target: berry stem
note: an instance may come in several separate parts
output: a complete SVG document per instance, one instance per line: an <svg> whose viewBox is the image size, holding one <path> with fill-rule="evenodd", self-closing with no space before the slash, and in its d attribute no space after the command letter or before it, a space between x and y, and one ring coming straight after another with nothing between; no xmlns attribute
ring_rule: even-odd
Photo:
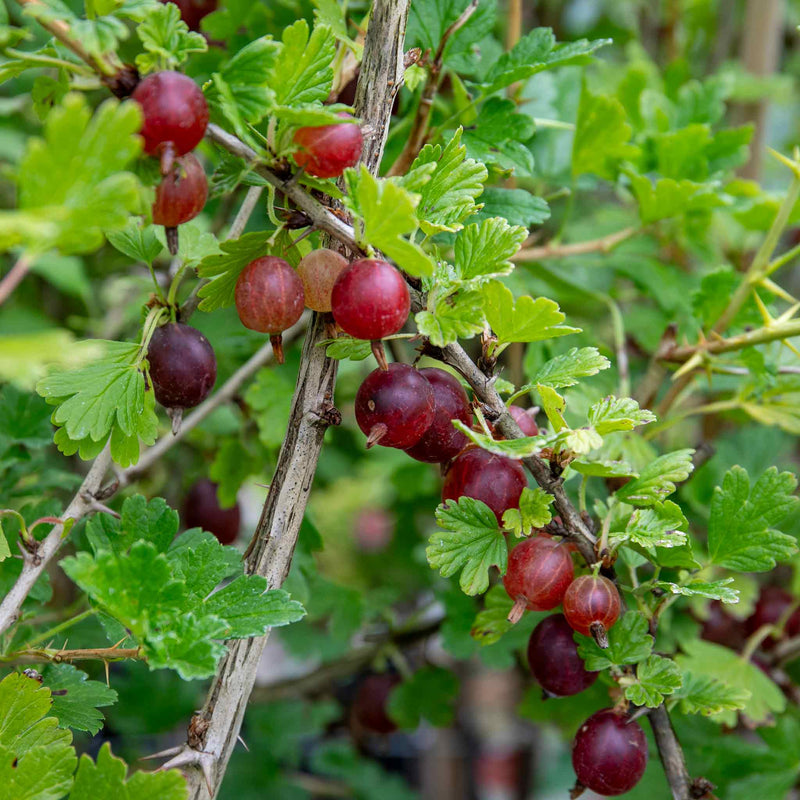
<svg viewBox="0 0 800 800"><path fill-rule="evenodd" d="M380 369L384 371L388 370L388 364L386 358L382 340L373 340L371 343L371 349Z"/></svg>
<svg viewBox="0 0 800 800"><path fill-rule="evenodd" d="M178 227L164 227L168 250L172 256L178 255L179 243Z"/></svg>
<svg viewBox="0 0 800 800"><path fill-rule="evenodd" d="M516 599L508 615L507 620L513 625L518 623L521 619L527 607L527 603L526 599L521 597Z"/></svg>
<svg viewBox="0 0 800 800"><path fill-rule="evenodd" d="M276 362L279 364L285 364L282 337L283 336L279 333L270 336L270 342L272 346Z"/></svg>
<svg viewBox="0 0 800 800"><path fill-rule="evenodd" d="M380 441L388 432L388 428L386 424L382 423L376 423L371 429L366 444L366 448L369 449L380 442Z"/></svg>

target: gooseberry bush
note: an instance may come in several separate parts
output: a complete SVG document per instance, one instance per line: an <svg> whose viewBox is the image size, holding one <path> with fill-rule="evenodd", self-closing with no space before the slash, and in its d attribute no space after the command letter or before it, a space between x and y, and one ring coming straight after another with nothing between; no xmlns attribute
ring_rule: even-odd
<svg viewBox="0 0 800 800"><path fill-rule="evenodd" d="M663 10L664 49L620 3L565 3L564 19L546 8L547 27L519 0L204 2L11 0L0 11L0 250L0 797L10 800L354 797L362 800L431 797L437 752L459 752L459 796L606 796L783 800L800 785L800 555L796 469L800 411L796 274L800 165L791 136L769 131L770 155L755 136L745 101L791 96L791 77L756 78L726 60L724 37L707 65L697 55L716 38L717 15Z"/></svg>

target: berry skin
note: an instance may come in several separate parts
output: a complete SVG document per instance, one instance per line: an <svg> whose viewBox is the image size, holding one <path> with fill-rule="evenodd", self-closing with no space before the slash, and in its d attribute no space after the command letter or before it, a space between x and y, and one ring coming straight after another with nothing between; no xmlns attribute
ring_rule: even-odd
<svg viewBox="0 0 800 800"><path fill-rule="evenodd" d="M574 630L586 636L594 636L600 646L608 646L604 635L615 623L619 616L621 608L621 600L616 587L611 580L603 576L582 575L575 579L567 590L563 600L565 618Z"/></svg>
<svg viewBox="0 0 800 800"><path fill-rule="evenodd" d="M523 466L517 461L506 457L493 454L476 447L468 447L453 460L445 476L442 492L442 500L455 499L466 496L482 501L495 513L499 524L502 524L502 514L509 508L518 508L522 490L528 485Z"/></svg>
<svg viewBox="0 0 800 800"><path fill-rule="evenodd" d="M708 616L702 623L701 638L708 641L737 650L744 644L745 636L745 626L744 622L736 618L725 610L725 605L716 600L709 603Z"/></svg>
<svg viewBox="0 0 800 800"><path fill-rule="evenodd" d="M281 333L299 320L304 308L304 294L303 285L295 270L284 260L270 255L253 261L244 268L237 281L235 289L235 303L240 320L246 328L270 334L277 362L283 363Z"/></svg>
<svg viewBox="0 0 800 800"><path fill-rule="evenodd" d="M166 71L149 75L142 80L133 92L132 97L141 106L144 118L141 134L144 138L144 149L147 154L162 157L162 172L169 172L174 157L184 155L194 149L204 136L209 117L208 107L203 93L192 79L178 72Z"/></svg>
<svg viewBox="0 0 800 800"><path fill-rule="evenodd" d="M388 716L387 709L388 700L392 691L400 682L400 678L394 674L384 673L367 676L359 686L353 703L352 711L353 717L362 728L372 733L379 734L388 734L395 731L397 727L393 720Z"/></svg>
<svg viewBox="0 0 800 800"><path fill-rule="evenodd" d="M217 485L206 477L197 481L191 488L184 502L183 518L186 529L199 527L213 534L221 544L226 545L232 544L237 538L240 527L240 510L237 502L232 508L222 508L219 503L217 492Z"/></svg>
<svg viewBox="0 0 800 800"><path fill-rule="evenodd" d="M154 224L172 228L189 221L197 216L204 208L208 194L208 184L205 173L200 163L194 155L190 153L175 160L173 167L161 181L156 190L156 195L152 210Z"/></svg>
<svg viewBox="0 0 800 800"><path fill-rule="evenodd" d="M567 546L548 537L532 536L514 547L509 554L507 570L503 580L504 586L509 596L515 603L508 618L513 623L519 621L525 609L537 611L551 610L561 602L574 577L574 568L571 556Z"/></svg>
<svg viewBox="0 0 800 800"><path fill-rule="evenodd" d="M410 298L407 286L400 272L387 262L370 259L362 259L352 263L340 273L334 284L331 297L332 313L337 324L347 333L356 338L368 340L378 340L398 332L407 320L410 309Z"/></svg>
<svg viewBox="0 0 800 800"><path fill-rule="evenodd" d="M539 429L532 415L526 410L513 404L508 407L508 410L525 436L535 436L539 434Z"/></svg>
<svg viewBox="0 0 800 800"><path fill-rule="evenodd" d="M762 586L760 593L752 614L745 622L745 631L748 637L756 632L761 627L768 624L776 624L794 602L793 596L785 590L776 586ZM786 623L783 634L790 637L800 634L800 609L791 615ZM768 653L779 641L773 636L769 636L759 646Z"/></svg>
<svg viewBox="0 0 800 800"><path fill-rule="evenodd" d="M363 147L363 138L359 125L351 122L323 126L299 128L294 134L293 141L299 148L294 155L296 163L309 174L321 178L339 177L347 167L352 167L359 161ZM347 117L346 113L339 116Z"/></svg>
<svg viewBox="0 0 800 800"><path fill-rule="evenodd" d="M561 697L574 695L593 685L600 673L587 671L580 656L573 638L573 631L563 614L554 614L541 621L534 630L529 640L527 653L529 666L534 676L545 691L551 695Z"/></svg>
<svg viewBox="0 0 800 800"><path fill-rule="evenodd" d="M418 370L406 364L394 363L389 365L387 370L377 369L369 374L359 388L355 401L355 417L360 428L368 437L367 448L377 443L387 447L406 448L416 443L431 424L434 413L433 391L429 382Z"/></svg>
<svg viewBox="0 0 800 800"><path fill-rule="evenodd" d="M195 328L179 323L169 323L156 329L151 339L148 350L149 375L156 399L162 405L167 408L183 409L195 407L208 396L216 380L216 362L213 349L207 339Z"/></svg>
<svg viewBox="0 0 800 800"><path fill-rule="evenodd" d="M615 796L630 791L640 780L645 770L648 758L647 741L643 730L637 722L630 722L622 715L611 709L603 709L590 716L580 728L573 743L572 760L578 781L586 787L602 796Z"/></svg>
<svg viewBox="0 0 800 800"><path fill-rule="evenodd" d="M434 416L431 424L417 443L406 450L407 454L417 460L429 463L443 463L456 456L469 442L468 438L453 427L452 421L456 419L467 425L471 423L472 411L468 396L457 379L446 371L436 368L424 368L418 371L428 380L432 388L434 400Z"/></svg>
<svg viewBox="0 0 800 800"><path fill-rule="evenodd" d="M337 252L327 249L319 249L311 252L302 259L297 268L297 272L303 284L305 296L305 303L308 308L317 312L331 312L331 296L334 284L339 275L348 265L347 259Z"/></svg>
<svg viewBox="0 0 800 800"><path fill-rule="evenodd" d="M192 31L200 31L200 21L206 16L217 9L217 0L162 0L162 2L173 2L180 10L181 18Z"/></svg>

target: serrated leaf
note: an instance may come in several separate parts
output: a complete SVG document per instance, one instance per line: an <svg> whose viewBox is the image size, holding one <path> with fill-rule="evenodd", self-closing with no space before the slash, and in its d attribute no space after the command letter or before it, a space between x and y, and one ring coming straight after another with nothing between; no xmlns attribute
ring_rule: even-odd
<svg viewBox="0 0 800 800"><path fill-rule="evenodd" d="M636 683L625 687L625 697L635 705L655 708L664 701L664 697L670 695L680 688L682 684L682 672L675 662L670 659L655 655L651 655L644 661L638 664L636 674Z"/></svg>
<svg viewBox="0 0 800 800"><path fill-rule="evenodd" d="M482 593L489 587L488 569L495 565L502 575L505 571L507 563L507 546L501 529L493 512L482 502L469 497L462 497L457 501L450 500L436 509L437 524L444 530L431 535L426 551L428 562L446 578L460 572L459 584L464 592L471 595Z"/></svg>
<svg viewBox="0 0 800 800"><path fill-rule="evenodd" d="M587 63L592 53L599 48L611 42L607 39L594 41L580 40L568 43L557 43L551 28L536 28L520 40L511 51L503 54L491 68L483 84L485 94L491 94L516 82L525 81L539 72L561 66Z"/></svg>
<svg viewBox="0 0 800 800"><path fill-rule="evenodd" d="M225 638L244 638L263 635L269 628L283 626L302 619L305 615L305 610L299 602L290 599L288 592L278 589L268 591L266 579L257 575L242 575L209 597L203 605L204 612L224 618L229 626Z"/></svg>
<svg viewBox="0 0 800 800"><path fill-rule="evenodd" d="M485 302L486 319L497 337L499 343L542 341L578 332L581 330L560 324L566 319L556 303L548 298L540 297L535 300L528 296L519 297L515 300L510 290L500 282L492 281L481 289Z"/></svg>
<svg viewBox="0 0 800 800"><path fill-rule="evenodd" d="M635 509L631 515L624 531L612 531L609 536L609 540L615 547L628 541L646 548L662 547L669 548L682 546L686 543L688 523L680 507L671 501L665 501L661 503L655 503L651 507Z"/></svg>
<svg viewBox="0 0 800 800"><path fill-rule="evenodd" d="M58 720L59 727L87 731L94 736L103 725L104 715L97 709L112 705L117 701L117 693L104 683L88 679L85 673L68 664L53 664L46 669L43 675L43 683L53 692L51 712Z"/></svg>
<svg viewBox="0 0 800 800"><path fill-rule="evenodd" d="M532 152L526 144L534 134L534 120L529 116L517 112L517 105L508 98L492 97L485 102L475 123L464 132L463 139L469 156L484 164L497 164L500 169L514 171L522 175L529 175L533 172L534 161Z"/></svg>
<svg viewBox="0 0 800 800"><path fill-rule="evenodd" d="M437 666L429 666L418 670L408 679L404 681L391 692L387 709L390 717L402 728L411 730L418 727L423 718L436 727L446 727L452 722L459 688L459 680L452 671Z"/></svg>
<svg viewBox="0 0 800 800"><path fill-rule="evenodd" d="M592 405L589 411L588 418L589 423L593 425L598 434L603 435L618 431L628 431L636 427L655 421L657 417L651 411L639 408L638 403L632 398L620 398L609 396Z"/></svg>
<svg viewBox="0 0 800 800"><path fill-rule="evenodd" d="M705 716L711 716L724 711L737 711L744 708L752 694L748 688L730 686L710 675L696 675L684 669L682 686L670 697L670 705L675 705L683 714L701 714Z"/></svg>
<svg viewBox="0 0 800 800"><path fill-rule="evenodd" d="M593 94L584 87L579 107L572 153L572 175L576 176L586 173L592 173L612 181L616 176L620 161L634 159L638 153L638 147L629 144L633 129L628 122L624 107L617 98L613 97Z"/></svg>
<svg viewBox="0 0 800 800"><path fill-rule="evenodd" d="M711 563L744 572L765 571L772 569L778 561L788 560L798 549L794 537L775 530L773 526L777 525L795 509L800 501L793 493L797 486L797 478L789 472L779 473L775 467L764 472L752 487L747 471L736 465L726 473L721 487L715 488L711 503L711 510L708 531L708 550Z"/></svg>
<svg viewBox="0 0 800 800"><path fill-rule="evenodd" d="M531 377L530 383L520 389L529 391L537 385L549 386L554 389L566 388L577 384L580 378L592 376L603 370L608 369L611 365L609 360L600 354L597 348L591 347L572 348L562 355L554 357L540 367Z"/></svg>
<svg viewBox="0 0 800 800"><path fill-rule="evenodd" d="M326 346L326 356L332 359L341 360L347 359L355 361L362 361L371 355L371 343L366 340L357 339L346 335L342 335L334 339L328 339L320 342L320 346Z"/></svg>
<svg viewBox="0 0 800 800"><path fill-rule="evenodd" d="M233 305L236 283L241 272L251 261L267 254L268 232L259 231L247 233L235 240L227 240L220 243L221 254L210 255L202 260L197 267L198 276L209 279L211 281L200 288L199 295L202 299L199 308L204 311L211 311Z"/></svg>
<svg viewBox="0 0 800 800"><path fill-rule="evenodd" d="M739 590L726 587L735 580L731 577L712 582L692 581L686 584L677 584L665 581L657 581L655 585L661 589L677 595L690 596L700 596L731 604L739 602Z"/></svg>
<svg viewBox="0 0 800 800"><path fill-rule="evenodd" d="M348 190L347 205L358 218L357 222L360 228L359 239L383 252L409 274L416 276L432 275L434 266L429 256L414 242L403 237L415 234L418 223L415 210L419 199L391 180L375 178L364 164L358 169L348 169L345 173Z"/></svg>
<svg viewBox="0 0 800 800"><path fill-rule="evenodd" d="M637 477L638 473L627 463L623 461L617 461L601 460L595 461L575 460L570 463L570 468L582 475L589 477Z"/></svg>
<svg viewBox="0 0 800 800"><path fill-rule="evenodd" d="M271 69L268 84L274 92L277 105L298 106L323 102L330 93L333 77L333 62L335 55L336 40L331 29L324 25L317 25L309 36L308 23L303 19L298 19L295 23L284 29L282 36L283 46Z"/></svg>
<svg viewBox="0 0 800 800"><path fill-rule="evenodd" d="M453 420L454 427L483 449L495 454L519 460L538 453L552 442L552 438L543 434L533 437L525 437L509 440L495 440L490 436L474 430L470 427L465 425L460 420Z"/></svg>
<svg viewBox="0 0 800 800"><path fill-rule="evenodd" d="M205 52L208 48L206 40L200 33L189 31L188 25L182 20L180 10L175 4L165 3L150 10L144 21L137 26L137 34L145 51L136 57L136 66L141 74L167 69L173 69L186 61L191 53Z"/></svg>
<svg viewBox="0 0 800 800"><path fill-rule="evenodd" d="M90 253L103 245L105 232L125 228L140 204L138 179L126 170L141 149L141 113L137 103L108 99L92 114L83 95L71 93L46 118L43 138L30 138L19 168L18 179L18 210L0 212L0 249L22 244L30 253L42 253L54 248L64 253Z"/></svg>
<svg viewBox="0 0 800 800"><path fill-rule="evenodd" d="M639 214L643 224L648 224L663 219L684 215L691 212L709 210L726 204L719 186L713 183L696 183L686 179L678 181L672 178L660 178L653 183L649 177L630 174L631 187L639 205Z"/></svg>
<svg viewBox="0 0 800 800"><path fill-rule="evenodd" d="M520 227L512 227L503 218L491 218L467 226L456 235L454 250L454 265L457 278L462 281L474 281L477 285L487 279L508 274L514 269L513 265L509 260L517 251L527 236L527 229Z"/></svg>
<svg viewBox="0 0 800 800"><path fill-rule="evenodd" d="M638 478L628 483L616 492L616 497L634 505L647 506L661 501L675 491L675 483L686 480L693 470L692 456L695 450L689 449L683 449L666 454L657 458L642 469Z"/></svg>
<svg viewBox="0 0 800 800"><path fill-rule="evenodd" d="M550 507L554 500L554 496L538 487L532 490L524 487L519 502L519 508L508 508L503 515L503 527L518 536L529 536L533 528L541 528L548 524L552 518Z"/></svg>
<svg viewBox="0 0 800 800"><path fill-rule="evenodd" d="M455 231L460 229L465 219L478 211L480 207L474 202L483 192L483 186L489 175L485 165L466 157L466 147L461 143L462 129L458 128L446 146L426 144L410 167L412 172L430 164L435 164L435 168L419 191L421 198L416 210L420 226L426 234L431 235L444 231Z"/></svg>
<svg viewBox="0 0 800 800"><path fill-rule="evenodd" d="M132 220L124 229L106 232L106 237L115 249L134 260L143 262L150 267L154 261L162 252L163 248L161 243L156 236L154 226L141 226Z"/></svg>
<svg viewBox="0 0 800 800"><path fill-rule="evenodd" d="M608 631L609 647L602 650L593 639L576 633L574 637L578 647L578 653L584 661L585 668L590 671L600 671L610 667L637 663L649 657L653 646L653 638L649 633L647 620L639 613L634 611L628 611Z"/></svg>
<svg viewBox="0 0 800 800"><path fill-rule="evenodd" d="M550 208L546 200L522 189L509 189L494 187L486 187L480 197L484 207L476 214L480 218L487 219L493 217L502 217L511 225L517 225L529 228L535 225L540 225L549 219L551 215Z"/></svg>
<svg viewBox="0 0 800 800"><path fill-rule="evenodd" d="M430 293L428 300L429 309L417 313L414 319L420 333L428 338L433 346L442 347L451 344L462 338L470 338L483 330L484 324L483 298L479 291L458 291L448 295L434 295L432 306Z"/></svg>

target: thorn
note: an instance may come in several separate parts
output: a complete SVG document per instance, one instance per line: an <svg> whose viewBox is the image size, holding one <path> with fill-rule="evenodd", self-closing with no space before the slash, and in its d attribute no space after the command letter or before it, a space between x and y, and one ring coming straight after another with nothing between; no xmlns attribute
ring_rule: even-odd
<svg viewBox="0 0 800 800"><path fill-rule="evenodd" d="M110 688L110 666L108 661L106 660L104 663L106 682L108 687Z"/></svg>
<svg viewBox="0 0 800 800"><path fill-rule="evenodd" d="M182 745L178 745L152 754L140 757L140 760L152 760L160 758L164 758L176 755L181 752L184 746Z"/></svg>
<svg viewBox="0 0 800 800"><path fill-rule="evenodd" d="M636 709L629 717L626 722L627 725L645 716L650 713L653 709L643 706Z"/></svg>
<svg viewBox="0 0 800 800"><path fill-rule="evenodd" d="M123 638L113 645L111 647L112 650L118 648L125 640L129 638L126 634Z"/></svg>
<svg viewBox="0 0 800 800"><path fill-rule="evenodd" d="M237 735L237 739L242 745L249 754L249 748L244 740L241 735Z"/></svg>
<svg viewBox="0 0 800 800"><path fill-rule="evenodd" d="M213 777L211 773L211 767L208 759L200 759L200 765L208 791L210 799L214 797L214 792L212 788L213 781Z"/></svg>

